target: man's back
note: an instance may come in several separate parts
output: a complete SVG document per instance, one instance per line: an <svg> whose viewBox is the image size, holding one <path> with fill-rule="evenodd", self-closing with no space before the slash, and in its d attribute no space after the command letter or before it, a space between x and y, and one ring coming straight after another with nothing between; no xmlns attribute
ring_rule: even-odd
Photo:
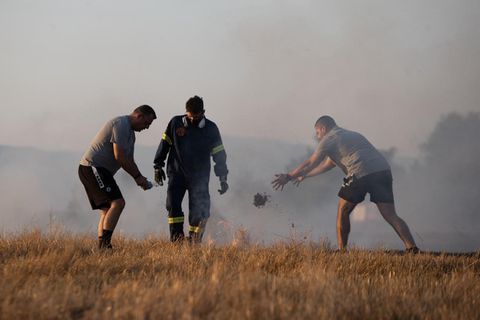
<svg viewBox="0 0 480 320"><path fill-rule="evenodd" d="M133 156L135 139L135 134L130 125L129 116L125 115L114 118L104 124L91 143L89 147L80 160L80 164L86 166L102 167L114 174L119 170L120 164L115 159L113 151L113 143L120 145L125 151L128 156Z"/></svg>
<svg viewBox="0 0 480 320"><path fill-rule="evenodd" d="M317 148L316 152L328 157L347 174L352 174L359 178L369 174L386 170L390 170L390 166L385 158L364 136L359 133L336 126L330 130L326 136L321 140Z"/></svg>

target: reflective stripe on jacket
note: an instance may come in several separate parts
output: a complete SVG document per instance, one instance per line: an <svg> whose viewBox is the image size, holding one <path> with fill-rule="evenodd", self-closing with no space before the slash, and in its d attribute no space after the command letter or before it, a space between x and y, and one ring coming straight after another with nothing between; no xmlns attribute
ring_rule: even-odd
<svg viewBox="0 0 480 320"><path fill-rule="evenodd" d="M202 178L210 176L211 164L210 156L215 163L214 170L216 176L226 176L228 173L226 162L226 154L218 127L214 122L205 118L205 126L202 128L188 124L184 121L184 116L175 116L170 121L163 135L156 153L154 161L154 167L159 168L163 167L168 154L167 167L167 174L175 174L182 173L188 178Z"/></svg>

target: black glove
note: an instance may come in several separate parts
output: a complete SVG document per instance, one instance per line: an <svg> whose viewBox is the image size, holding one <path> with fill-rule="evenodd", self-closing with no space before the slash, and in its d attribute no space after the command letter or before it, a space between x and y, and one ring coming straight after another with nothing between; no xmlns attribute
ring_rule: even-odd
<svg viewBox="0 0 480 320"><path fill-rule="evenodd" d="M163 185L163 181L166 180L166 176L164 170L161 168L155 168L154 171L154 179L158 184L162 186Z"/></svg>
<svg viewBox="0 0 480 320"><path fill-rule="evenodd" d="M229 186L227 182L226 181L226 177L220 177L220 188L222 188L217 191L222 195L228 190Z"/></svg>

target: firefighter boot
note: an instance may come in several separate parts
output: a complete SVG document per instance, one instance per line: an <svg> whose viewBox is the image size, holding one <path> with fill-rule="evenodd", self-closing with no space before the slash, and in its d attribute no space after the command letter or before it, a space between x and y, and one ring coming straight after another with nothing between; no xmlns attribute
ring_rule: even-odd
<svg viewBox="0 0 480 320"><path fill-rule="evenodd" d="M190 243L196 244L200 244L202 241L203 236L205 229L206 224L206 220L201 220L197 227L192 225L191 225L189 229L189 237Z"/></svg>
<svg viewBox="0 0 480 320"><path fill-rule="evenodd" d="M183 216L180 216L176 217L170 217L168 218L170 233L170 238L171 242L181 242L185 239L184 234L183 228L184 218Z"/></svg>

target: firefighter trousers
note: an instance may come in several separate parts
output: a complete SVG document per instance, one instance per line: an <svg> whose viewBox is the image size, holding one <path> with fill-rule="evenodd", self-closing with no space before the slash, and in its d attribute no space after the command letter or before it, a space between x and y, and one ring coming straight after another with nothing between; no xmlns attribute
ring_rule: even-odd
<svg viewBox="0 0 480 320"><path fill-rule="evenodd" d="M189 239L197 243L201 242L207 221L210 215L209 177L192 179L188 179L182 174L174 174L169 176L167 192L166 208L168 212L168 220L170 232L170 240L173 242L184 239L184 213L182 209L182 202L187 191L188 191L189 207L189 213L188 217L189 227Z"/></svg>

